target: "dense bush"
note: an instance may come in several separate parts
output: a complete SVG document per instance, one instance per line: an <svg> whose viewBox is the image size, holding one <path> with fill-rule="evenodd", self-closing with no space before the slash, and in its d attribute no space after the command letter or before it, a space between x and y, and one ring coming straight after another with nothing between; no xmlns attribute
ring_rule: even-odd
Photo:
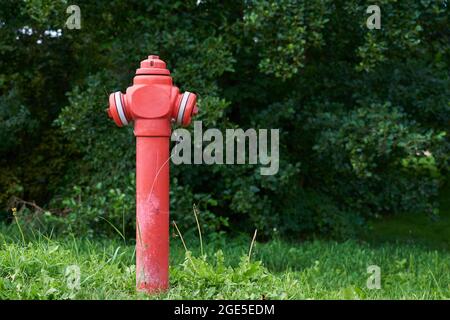
<svg viewBox="0 0 450 320"><path fill-rule="evenodd" d="M181 88L197 92L204 127L280 128L280 170L276 176L260 176L258 166L172 165L171 213L184 228L194 226L192 206L197 204L207 231L260 229L267 237L278 231L298 237L313 235L348 236L366 218L404 211L437 214L434 200L439 186L448 172L449 154L448 126L450 113L450 40L447 1L378 1L382 14L382 29L369 30L366 26L367 4L363 1L253 1L233 2L205 1L137 2L130 5L121 1L78 1L82 12L82 30L63 29L59 37L45 31L62 29L66 16L64 2L36 0L21 3L7 0L0 14L0 116L5 123L0 130L2 141L1 202L6 205L8 196L17 195L56 208L72 232L109 234L114 228L132 230L134 212L134 139L131 128L116 128L106 115L107 93L124 89L129 85L139 61L151 53L157 53L167 62L175 81ZM21 31L26 25L32 32Z"/></svg>

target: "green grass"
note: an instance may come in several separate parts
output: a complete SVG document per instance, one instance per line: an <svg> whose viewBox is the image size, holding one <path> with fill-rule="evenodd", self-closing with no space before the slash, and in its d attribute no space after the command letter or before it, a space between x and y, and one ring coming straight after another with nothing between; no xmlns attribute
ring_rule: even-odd
<svg viewBox="0 0 450 320"><path fill-rule="evenodd" d="M168 293L150 297L158 299L260 299L264 297L268 299L445 299L450 298L450 253L443 251L430 251L421 247L385 244L381 247L373 247L368 244L351 241L342 243L315 241L294 244L276 240L268 243L256 243L251 261L247 257L250 241L250 239L224 239L213 244L205 244L206 257L200 258L185 254L179 239L172 239L171 258L171 288ZM4 229L0 234L0 299L148 299L147 295L135 293L134 246L118 241L93 241L73 239L48 239L41 236L25 244L21 241L21 236ZM367 289L366 284L368 276L367 267L374 264L381 268L381 289ZM65 275L66 268L74 264L80 268L80 285L78 290L69 276ZM199 251L197 238L186 242L189 247Z"/></svg>

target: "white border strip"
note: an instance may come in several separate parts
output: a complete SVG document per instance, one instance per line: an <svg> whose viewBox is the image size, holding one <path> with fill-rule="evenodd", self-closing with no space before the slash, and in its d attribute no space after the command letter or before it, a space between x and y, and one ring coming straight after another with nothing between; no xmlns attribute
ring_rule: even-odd
<svg viewBox="0 0 450 320"><path fill-rule="evenodd" d="M121 121L123 125L127 125L128 123L128 122L124 113L124 112L120 95L120 92L115 92L115 101L117 110Z"/></svg>
<svg viewBox="0 0 450 320"><path fill-rule="evenodd" d="M190 92L185 92L181 101L180 106L178 113L177 122L178 124L182 124L182 121L184 116L185 110L187 103L188 100L190 95Z"/></svg>

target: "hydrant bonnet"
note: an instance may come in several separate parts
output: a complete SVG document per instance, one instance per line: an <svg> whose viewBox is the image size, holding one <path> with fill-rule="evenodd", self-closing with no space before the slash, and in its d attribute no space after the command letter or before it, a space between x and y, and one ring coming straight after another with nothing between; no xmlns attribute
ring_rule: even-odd
<svg viewBox="0 0 450 320"><path fill-rule="evenodd" d="M192 116L197 114L198 110L196 106L196 95L190 92L180 93L178 88L172 84L172 79L170 76L170 72L166 67L166 63L157 56L151 55L146 59L140 62L140 67L136 71L133 86L128 88L126 94L122 94L120 91L112 93L109 98L109 104L108 115L113 119L117 126L122 127L139 118L153 119L156 117L165 117L166 114L171 116L170 120L180 125L185 126L190 124ZM163 105L170 109L161 108ZM170 105L164 101L171 101Z"/></svg>

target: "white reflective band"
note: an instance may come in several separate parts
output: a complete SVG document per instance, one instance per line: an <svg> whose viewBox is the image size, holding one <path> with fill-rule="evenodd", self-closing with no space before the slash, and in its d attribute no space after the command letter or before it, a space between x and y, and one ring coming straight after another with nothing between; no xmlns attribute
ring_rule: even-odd
<svg viewBox="0 0 450 320"><path fill-rule="evenodd" d="M115 100L116 106L120 119L123 124L123 125L127 125L128 123L127 119L126 119L120 95L120 92L115 92Z"/></svg>
<svg viewBox="0 0 450 320"><path fill-rule="evenodd" d="M191 92L185 92L183 95L180 105L178 113L177 122L178 124L182 124L182 122L184 115L185 110L190 93Z"/></svg>

